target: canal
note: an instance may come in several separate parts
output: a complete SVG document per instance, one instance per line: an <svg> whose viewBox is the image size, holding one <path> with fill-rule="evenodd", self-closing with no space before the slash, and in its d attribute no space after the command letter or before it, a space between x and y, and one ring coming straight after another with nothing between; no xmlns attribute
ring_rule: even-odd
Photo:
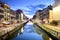
<svg viewBox="0 0 60 40"><path fill-rule="evenodd" d="M15 32L15 33L10 36L11 37L5 40L50 40L50 39L44 32L31 22L29 21L24 27L21 34L20 30Z"/></svg>

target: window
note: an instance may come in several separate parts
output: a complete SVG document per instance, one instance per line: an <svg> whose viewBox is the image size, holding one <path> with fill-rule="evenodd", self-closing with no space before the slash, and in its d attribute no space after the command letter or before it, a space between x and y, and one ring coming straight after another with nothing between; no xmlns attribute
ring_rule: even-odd
<svg viewBox="0 0 60 40"><path fill-rule="evenodd" d="M3 13L5 11L1 10L0 9L0 13Z"/></svg>

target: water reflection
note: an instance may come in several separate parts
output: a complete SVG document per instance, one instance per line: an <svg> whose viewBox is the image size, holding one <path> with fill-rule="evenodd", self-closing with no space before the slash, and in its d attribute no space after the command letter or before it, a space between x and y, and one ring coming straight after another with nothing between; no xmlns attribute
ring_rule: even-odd
<svg viewBox="0 0 60 40"><path fill-rule="evenodd" d="M28 22L24 27L24 29L23 34L20 35L15 38L14 40L43 40L42 36L36 33L34 29L33 24L32 22Z"/></svg>

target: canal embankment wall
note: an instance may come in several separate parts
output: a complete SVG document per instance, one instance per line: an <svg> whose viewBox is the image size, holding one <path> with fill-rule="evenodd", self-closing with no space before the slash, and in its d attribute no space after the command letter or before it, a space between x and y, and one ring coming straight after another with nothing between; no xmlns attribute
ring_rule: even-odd
<svg viewBox="0 0 60 40"><path fill-rule="evenodd" d="M41 27L41 25L36 24L38 23L33 23L36 25L37 28L38 26L39 30L41 30L46 34L53 40L60 40L60 39L56 37L47 31ZM38 30L38 29L37 29L37 30Z"/></svg>
<svg viewBox="0 0 60 40"><path fill-rule="evenodd" d="M0 40L6 40L8 37L8 40L10 36L11 38L11 34L12 35L17 31L21 29L28 21L24 22L23 22L19 24L15 24L14 26L2 31L1 33L0 31ZM15 25L16 25L16 26L15 27Z"/></svg>

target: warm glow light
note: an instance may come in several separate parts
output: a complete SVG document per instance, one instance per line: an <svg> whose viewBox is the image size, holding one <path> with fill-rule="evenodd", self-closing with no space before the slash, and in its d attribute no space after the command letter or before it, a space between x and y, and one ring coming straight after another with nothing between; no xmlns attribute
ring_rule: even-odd
<svg viewBox="0 0 60 40"><path fill-rule="evenodd" d="M53 12L54 20L60 20L60 6L56 6L58 7L53 8Z"/></svg>
<svg viewBox="0 0 60 40"><path fill-rule="evenodd" d="M53 12L60 12L60 6L56 6L58 7L53 8Z"/></svg>

